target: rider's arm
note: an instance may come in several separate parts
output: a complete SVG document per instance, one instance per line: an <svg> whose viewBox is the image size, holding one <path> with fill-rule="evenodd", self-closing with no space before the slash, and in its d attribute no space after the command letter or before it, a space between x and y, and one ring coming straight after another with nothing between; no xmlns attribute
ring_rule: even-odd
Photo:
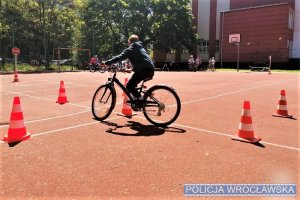
<svg viewBox="0 0 300 200"><path fill-rule="evenodd" d="M130 49L131 51L130 47L126 49L120 54L121 55L116 56L109 60L104 63L107 65L109 65L125 59L129 57Z"/></svg>

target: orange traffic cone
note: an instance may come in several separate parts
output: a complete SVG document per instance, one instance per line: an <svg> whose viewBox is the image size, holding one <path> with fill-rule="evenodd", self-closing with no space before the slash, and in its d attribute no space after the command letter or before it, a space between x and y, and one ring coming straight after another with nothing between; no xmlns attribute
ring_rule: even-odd
<svg viewBox="0 0 300 200"><path fill-rule="evenodd" d="M244 101L244 103L241 117L239 126L238 135L232 137L233 140L246 141L250 142L251 143L256 143L260 141L261 139L262 138L257 138L254 136L254 132L253 130L251 113L250 108L250 101Z"/></svg>
<svg viewBox="0 0 300 200"><path fill-rule="evenodd" d="M128 82L128 78L125 78L124 86L126 87L126 86ZM125 96L127 95L125 93L124 90L122 95Z"/></svg>
<svg viewBox="0 0 300 200"><path fill-rule="evenodd" d="M63 104L69 102L67 99L66 93L64 85L64 82L62 81L61 80L60 85L58 100L57 99L56 103Z"/></svg>
<svg viewBox="0 0 300 200"><path fill-rule="evenodd" d="M19 82L18 75L17 71L15 71L14 76L14 81L12 82Z"/></svg>
<svg viewBox="0 0 300 200"><path fill-rule="evenodd" d="M131 106L128 105L128 102L127 104L128 98L126 94L124 97L123 103L122 114L127 117L132 117L132 110Z"/></svg>
<svg viewBox="0 0 300 200"><path fill-rule="evenodd" d="M131 106L128 105L128 97L125 93L124 91L123 93L124 98L123 103L122 114L127 117L132 117L132 110ZM126 77L125 80L124 86L126 87L127 83L128 83L128 79Z"/></svg>
<svg viewBox="0 0 300 200"><path fill-rule="evenodd" d="M276 113L271 116L274 116L279 117L292 118L293 116L288 114L287 103L286 98L286 94L285 90L281 90L280 98L279 99Z"/></svg>
<svg viewBox="0 0 300 200"><path fill-rule="evenodd" d="M13 105L11 115L8 132L8 134L4 136L4 137L2 140L10 144L10 143L14 143L26 140L30 138L30 134L26 132L26 129L24 125L23 114L21 108L20 102L20 98L18 97L14 97Z"/></svg>

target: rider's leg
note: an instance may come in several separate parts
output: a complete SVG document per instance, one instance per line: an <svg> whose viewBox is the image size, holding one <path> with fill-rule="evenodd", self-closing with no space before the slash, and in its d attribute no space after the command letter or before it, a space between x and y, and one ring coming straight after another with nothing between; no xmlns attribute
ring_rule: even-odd
<svg viewBox="0 0 300 200"><path fill-rule="evenodd" d="M138 99L141 95L140 94L136 89L137 85L143 80L140 74L140 73L135 72L129 80L126 86L127 89L133 96L134 97Z"/></svg>
<svg viewBox="0 0 300 200"><path fill-rule="evenodd" d="M126 86L127 90L136 98L138 99L142 96L141 95L136 89L137 85L142 81L147 78L152 78L154 74L154 72L149 72L139 71L134 73L128 82Z"/></svg>

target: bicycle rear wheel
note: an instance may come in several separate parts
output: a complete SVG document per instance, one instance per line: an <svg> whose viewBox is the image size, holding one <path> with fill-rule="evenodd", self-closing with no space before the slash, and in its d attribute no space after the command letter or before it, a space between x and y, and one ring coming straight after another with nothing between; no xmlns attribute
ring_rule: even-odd
<svg viewBox="0 0 300 200"><path fill-rule="evenodd" d="M145 103L143 109L143 113L146 119L151 123L158 126L165 126L169 125L175 121L178 117L181 109L181 105L180 100L176 92L171 88L167 86L159 85L161 86L154 86L147 91L144 96Z"/></svg>
<svg viewBox="0 0 300 200"><path fill-rule="evenodd" d="M92 112L95 119L101 121L105 119L110 115L114 108L116 103L116 94L115 89L111 87L106 85L101 85L96 91L93 97L92 104Z"/></svg>

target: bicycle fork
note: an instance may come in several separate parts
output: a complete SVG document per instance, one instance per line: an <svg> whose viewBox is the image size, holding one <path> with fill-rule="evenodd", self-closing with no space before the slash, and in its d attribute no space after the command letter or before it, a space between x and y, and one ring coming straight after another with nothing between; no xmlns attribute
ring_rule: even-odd
<svg viewBox="0 0 300 200"><path fill-rule="evenodd" d="M106 85L104 92L102 96L99 100L100 103L102 103L106 104L109 98L111 97L112 93L109 93L108 97L106 99L105 98L103 102L103 99L107 91L107 87L108 88Z"/></svg>

